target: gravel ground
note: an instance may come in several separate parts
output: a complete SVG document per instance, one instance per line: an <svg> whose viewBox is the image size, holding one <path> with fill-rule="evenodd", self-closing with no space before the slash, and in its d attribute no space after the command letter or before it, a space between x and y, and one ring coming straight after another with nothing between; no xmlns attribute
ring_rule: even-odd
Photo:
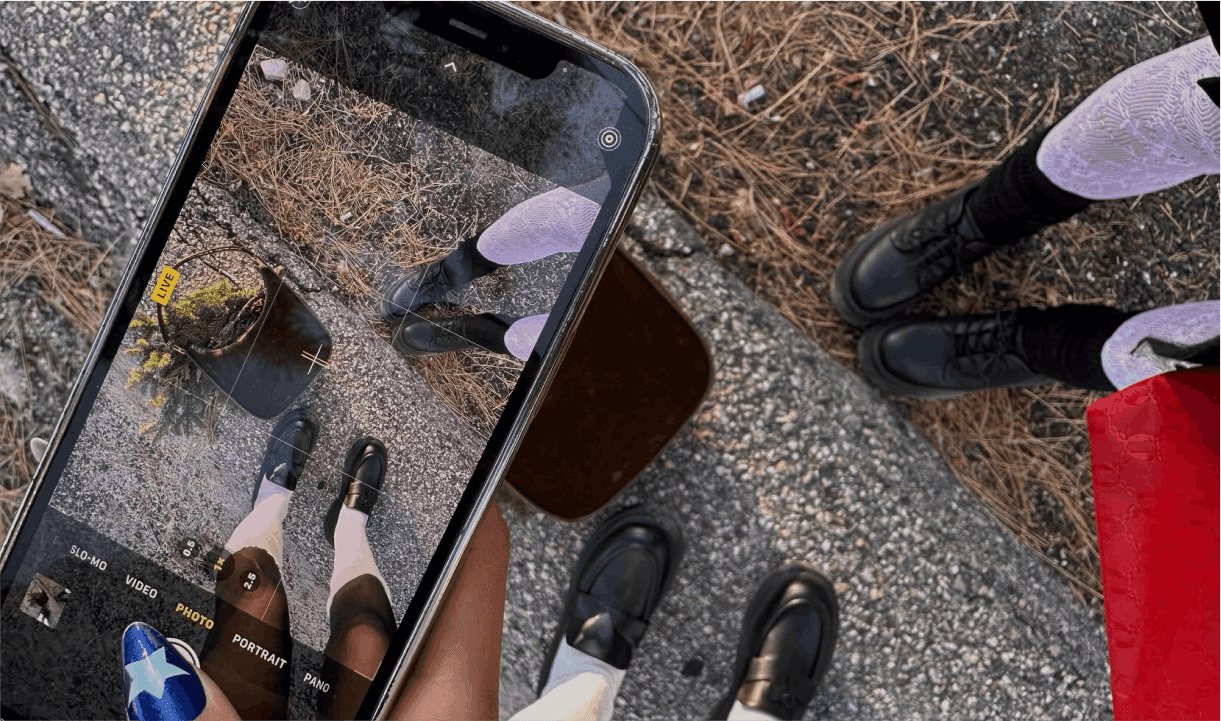
<svg viewBox="0 0 1221 721"><path fill-rule="evenodd" d="M669 510L684 522L688 545L684 566L669 596L656 612L616 702L617 718L704 718L727 688L743 610L757 583L768 571L785 562L807 563L835 582L840 601L841 629L834 665L806 719L911 719L1110 718L1105 635L1058 578L981 511L955 481L935 452L869 388L716 264L695 232L673 211L651 198L639 206L625 246L660 278L710 344L716 370L709 398L683 433L646 469L614 507L583 523L566 524L528 513L510 498L505 502L513 543L502 659L502 718L531 702L541 659L554 630L573 563L597 520L628 504L645 503Z"/></svg>

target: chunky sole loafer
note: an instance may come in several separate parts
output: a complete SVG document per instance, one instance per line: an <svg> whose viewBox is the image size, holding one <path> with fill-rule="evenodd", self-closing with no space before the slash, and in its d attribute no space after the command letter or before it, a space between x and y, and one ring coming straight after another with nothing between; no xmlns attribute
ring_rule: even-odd
<svg viewBox="0 0 1221 721"><path fill-rule="evenodd" d="M647 629L650 618L666 594L678 571L685 546L680 526L672 518L653 510L633 506L618 513L602 524L587 543L576 566L559 627L545 658L537 689L540 694L548 681L552 662L562 639L577 650L625 670Z"/></svg>
<svg viewBox="0 0 1221 721"><path fill-rule="evenodd" d="M800 565L786 565L772 572L762 583L749 604L744 617L734 669L731 690L712 712L712 719L726 719L736 699L745 707L758 710L781 719L800 719L813 698L819 683L830 667L838 633L838 603L832 584L819 573Z"/></svg>
<svg viewBox="0 0 1221 721"><path fill-rule="evenodd" d="M334 533L341 508L346 506L369 516L379 498L387 464L387 452L385 446L380 440L370 437L362 437L354 442L345 458L344 475L340 482L340 493L329 508L324 520L324 531L329 544L334 547Z"/></svg>
<svg viewBox="0 0 1221 721"><path fill-rule="evenodd" d="M317 433L316 424L306 416L303 410L298 408L288 411L272 430L260 469L254 485L252 500L252 508L258 496L259 487L264 479L291 491L295 491L298 480L313 449ZM276 472L281 466L285 466L280 472Z"/></svg>

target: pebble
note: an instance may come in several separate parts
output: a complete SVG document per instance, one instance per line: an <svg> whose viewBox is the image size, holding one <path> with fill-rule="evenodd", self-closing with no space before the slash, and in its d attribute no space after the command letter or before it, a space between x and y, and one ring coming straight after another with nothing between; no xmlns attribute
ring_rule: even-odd
<svg viewBox="0 0 1221 721"><path fill-rule="evenodd" d="M292 87L291 93L294 98L301 101L308 101L311 96L311 89L308 83L304 80L298 80L296 84Z"/></svg>
<svg viewBox="0 0 1221 721"><path fill-rule="evenodd" d="M765 96L766 91L763 85L757 84L741 94L738 98L739 105L745 108L751 103L761 99Z"/></svg>
<svg viewBox="0 0 1221 721"><path fill-rule="evenodd" d="M283 81L286 75L287 69L285 61L273 58L265 60L260 63L260 69L265 80L273 82L278 82Z"/></svg>

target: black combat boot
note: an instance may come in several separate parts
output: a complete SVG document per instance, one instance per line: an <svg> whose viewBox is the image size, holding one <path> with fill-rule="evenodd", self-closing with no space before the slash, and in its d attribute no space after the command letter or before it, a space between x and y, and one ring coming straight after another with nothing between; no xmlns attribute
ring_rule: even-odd
<svg viewBox="0 0 1221 721"><path fill-rule="evenodd" d="M510 354L505 344L505 335L509 327L517 319L496 314L485 313L478 315L467 315L450 318L432 319L419 318L405 323L399 328L394 337L394 347L406 355L420 357L461 350L482 349L506 355Z"/></svg>
<svg viewBox="0 0 1221 721"><path fill-rule="evenodd" d="M475 279L488 274L502 266L489 260L480 254L477 248L478 234L465 240L446 257L411 271L387 287L382 300L382 316L388 322L395 323L401 321L407 313L412 312L426 305L440 302L448 293L461 288Z"/></svg>
<svg viewBox="0 0 1221 721"><path fill-rule="evenodd" d="M840 262L833 279L832 298L838 313L852 325L862 327L894 317L916 304L926 293L995 250L1018 241L1085 209L1092 201L1057 187L1037 166L1037 153L1046 132L1037 134L988 173L979 183L962 189L945 199L894 219L863 236Z"/></svg>

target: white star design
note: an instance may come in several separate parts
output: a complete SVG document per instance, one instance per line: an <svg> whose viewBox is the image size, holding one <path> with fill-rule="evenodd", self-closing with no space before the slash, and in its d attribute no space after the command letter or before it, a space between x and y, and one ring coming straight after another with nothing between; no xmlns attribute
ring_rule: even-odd
<svg viewBox="0 0 1221 721"><path fill-rule="evenodd" d="M159 699L163 697L165 690L165 683L169 678L179 675L189 675L186 671L168 662L166 658L166 648L162 647L152 654L144 658L125 665L124 669L127 676L131 681L127 702L129 706L141 691L147 692Z"/></svg>

